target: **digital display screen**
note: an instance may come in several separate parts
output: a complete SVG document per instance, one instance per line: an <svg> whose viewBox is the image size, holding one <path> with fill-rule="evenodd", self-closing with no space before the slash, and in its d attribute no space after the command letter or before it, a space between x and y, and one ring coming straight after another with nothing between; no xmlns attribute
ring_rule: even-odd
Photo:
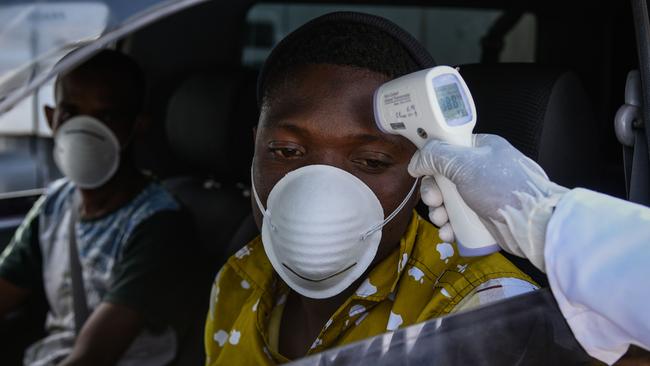
<svg viewBox="0 0 650 366"><path fill-rule="evenodd" d="M438 102L445 118L448 121L459 119L469 115L458 85L457 83L454 82L445 84L439 86L435 86L435 90Z"/></svg>

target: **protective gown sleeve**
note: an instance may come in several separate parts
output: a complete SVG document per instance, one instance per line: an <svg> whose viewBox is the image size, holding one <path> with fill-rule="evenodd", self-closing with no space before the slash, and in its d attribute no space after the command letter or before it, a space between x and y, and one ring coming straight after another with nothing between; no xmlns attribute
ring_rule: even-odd
<svg viewBox="0 0 650 366"><path fill-rule="evenodd" d="M564 316L578 341L591 356L610 364L619 359L632 344L650 350L650 208L584 189L574 189L565 195L557 205L547 227L545 253L547 274L552 291Z"/></svg>

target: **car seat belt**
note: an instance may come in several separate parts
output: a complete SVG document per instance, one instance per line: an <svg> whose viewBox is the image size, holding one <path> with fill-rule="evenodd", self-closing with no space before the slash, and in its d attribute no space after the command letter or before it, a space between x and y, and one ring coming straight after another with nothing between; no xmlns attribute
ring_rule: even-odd
<svg viewBox="0 0 650 366"><path fill-rule="evenodd" d="M76 230L76 224L78 220L78 212L80 205L79 192L75 191L73 195L69 218L69 251L70 273L72 285L73 307L73 311L76 335L80 333L81 329L87 318L89 313L87 302L82 270L78 250Z"/></svg>
<svg viewBox="0 0 650 366"><path fill-rule="evenodd" d="M647 205L650 205L650 162L648 158L648 148L644 126L644 118L642 113L643 99L640 75L636 69L628 73L625 90L625 104L618 109L615 118L615 130L617 138L623 146L623 153L627 196L630 201Z"/></svg>

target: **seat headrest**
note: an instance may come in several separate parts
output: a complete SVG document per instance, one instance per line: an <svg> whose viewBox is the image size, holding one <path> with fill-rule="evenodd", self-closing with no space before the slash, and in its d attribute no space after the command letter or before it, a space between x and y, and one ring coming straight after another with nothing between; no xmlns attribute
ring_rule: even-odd
<svg viewBox="0 0 650 366"><path fill-rule="evenodd" d="M552 180L560 184L570 187L580 186L587 187L593 184L596 163L598 138L594 132L597 128L592 105L578 77L572 72L563 69L532 64L507 64L480 64L464 65L460 67L460 72L472 93L477 109L477 121L476 132L497 134L505 138L526 155L540 164Z"/></svg>
<svg viewBox="0 0 650 366"><path fill-rule="evenodd" d="M243 179L240 166L249 164L252 153L253 139L251 129L257 121L257 111L254 91L255 83L255 76L241 70L236 70L222 73L206 73L193 75L185 79L172 95L167 108L166 119L166 128L167 138L174 154L194 173L198 172L227 180L231 177L234 181ZM245 166L243 175L247 175L248 170Z"/></svg>

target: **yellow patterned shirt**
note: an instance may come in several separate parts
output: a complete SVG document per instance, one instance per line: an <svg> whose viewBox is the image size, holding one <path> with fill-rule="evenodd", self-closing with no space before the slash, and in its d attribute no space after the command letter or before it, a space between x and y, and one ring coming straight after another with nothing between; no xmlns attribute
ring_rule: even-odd
<svg viewBox="0 0 650 366"><path fill-rule="evenodd" d="M536 289L534 282L498 253L482 257L467 258L458 256L455 244L443 243L438 236L438 230L415 213L397 249L373 268L358 289L331 317L314 341L309 355L430 319ZM205 330L206 365L269 365L290 361L277 351L278 308L282 308L289 288L276 274L266 255L259 236L236 253L218 273L213 286Z"/></svg>

